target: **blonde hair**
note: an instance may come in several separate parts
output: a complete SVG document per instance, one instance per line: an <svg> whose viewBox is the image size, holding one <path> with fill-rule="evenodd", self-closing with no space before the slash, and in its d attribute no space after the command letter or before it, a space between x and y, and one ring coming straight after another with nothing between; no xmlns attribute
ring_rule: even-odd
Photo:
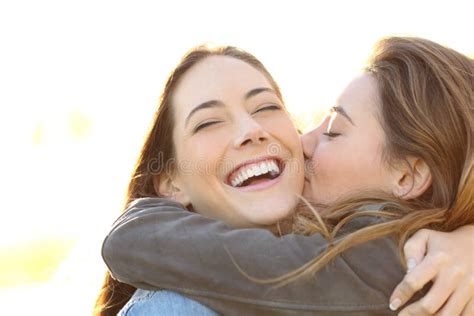
<svg viewBox="0 0 474 316"><path fill-rule="evenodd" d="M269 280L256 280L263 283L278 283L282 285L302 276L313 274L345 250L368 241L387 236L395 236L398 241L400 256L404 265L402 248L406 240L415 232L423 228L429 228L441 231L451 231L461 226L474 223L473 138L474 65L473 60L455 51L425 39L401 37L391 37L382 40L377 44L366 71L376 78L381 105L380 118L386 137L384 156L389 164L410 155L423 159L429 167L432 175L432 184L426 192L416 199L406 200L378 192L367 192L346 198L329 206L322 217L315 212L311 218L299 217L299 226L305 234L321 233L331 243L326 251L297 270L283 276ZM373 216L385 219L341 237L335 236L345 224L360 216ZM366 210L369 205L380 206L378 210Z"/></svg>

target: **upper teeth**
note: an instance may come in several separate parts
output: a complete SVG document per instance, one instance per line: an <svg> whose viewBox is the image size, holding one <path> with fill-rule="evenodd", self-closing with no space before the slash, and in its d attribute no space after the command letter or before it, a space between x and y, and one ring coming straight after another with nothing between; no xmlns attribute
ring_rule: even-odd
<svg viewBox="0 0 474 316"><path fill-rule="evenodd" d="M280 168L275 160L267 160L263 161L253 164L247 165L241 168L232 176L231 182L231 186L236 187L242 184L243 182L252 177L257 176L268 173L275 175L280 173Z"/></svg>

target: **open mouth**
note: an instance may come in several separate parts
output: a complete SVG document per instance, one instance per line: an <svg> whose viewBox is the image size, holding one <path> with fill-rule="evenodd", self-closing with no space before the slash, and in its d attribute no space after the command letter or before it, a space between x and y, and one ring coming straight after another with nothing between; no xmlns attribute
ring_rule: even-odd
<svg viewBox="0 0 474 316"><path fill-rule="evenodd" d="M232 171L227 178L227 183L233 187L240 188L260 184L278 178L284 170L284 165L282 161L278 158L272 158L263 159L249 163L245 163L241 165Z"/></svg>

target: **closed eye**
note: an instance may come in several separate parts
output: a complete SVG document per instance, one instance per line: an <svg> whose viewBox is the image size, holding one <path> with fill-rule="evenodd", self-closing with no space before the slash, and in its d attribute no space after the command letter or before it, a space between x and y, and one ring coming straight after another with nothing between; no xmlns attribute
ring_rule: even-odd
<svg viewBox="0 0 474 316"><path fill-rule="evenodd" d="M334 138L341 135L340 133L328 132L324 133L322 134L328 137L333 138Z"/></svg>
<svg viewBox="0 0 474 316"><path fill-rule="evenodd" d="M281 106L279 105L274 104L266 106L260 108L253 113L254 114L259 112L268 111L281 110Z"/></svg>
<svg viewBox="0 0 474 316"><path fill-rule="evenodd" d="M201 124L200 124L194 128L193 133L197 133L199 131L208 127L216 124L222 122L220 121L207 121L209 122L205 122Z"/></svg>

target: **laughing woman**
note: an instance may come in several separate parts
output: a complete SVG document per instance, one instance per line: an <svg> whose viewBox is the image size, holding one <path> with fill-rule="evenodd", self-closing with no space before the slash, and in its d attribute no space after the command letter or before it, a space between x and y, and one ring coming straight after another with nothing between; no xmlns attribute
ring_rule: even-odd
<svg viewBox="0 0 474 316"><path fill-rule="evenodd" d="M314 173L308 174L303 195L322 208L323 222L305 220L304 224L312 236L288 235L279 238L263 229L234 229L210 218L219 219L234 227L268 226L291 214L302 186L301 173L303 164L300 146L294 145L296 133L283 106L278 88L261 64L239 51L225 49L214 52L203 50L190 53L168 81L161 106L130 186L130 199L159 196L173 199L181 204L154 198L137 200L119 220L104 244L104 258L114 276L119 280L144 289L167 288L187 295L223 314L298 314L343 315L391 314L387 302L394 287L403 279L404 271L396 244L403 245L407 237L424 228L451 231L474 222L472 166L473 162L473 62L465 56L426 40L402 38L391 38L381 42L367 71L345 89L331 115L317 128L303 137L304 152L313 164ZM412 293L431 280L436 280L425 298L408 308L429 309L435 312L451 297L442 311L456 315L473 307L472 274L466 280L448 281L446 269L435 269L429 258L437 245L428 242L426 259L413 270L419 282L407 291L403 291L412 279L407 279L401 283L392 302L392 309L405 302ZM460 239L468 252L472 247L472 227L467 226L443 238L457 245ZM159 156L175 164L168 172L150 172L150 161ZM274 288L245 276L242 271L260 280L282 276L283 286ZM207 169L183 169L186 163L203 164ZM311 277L310 281L295 278L301 275ZM269 178L260 176L270 171L275 171ZM182 205L205 216L189 212ZM429 234L423 230L415 238Z"/></svg>

